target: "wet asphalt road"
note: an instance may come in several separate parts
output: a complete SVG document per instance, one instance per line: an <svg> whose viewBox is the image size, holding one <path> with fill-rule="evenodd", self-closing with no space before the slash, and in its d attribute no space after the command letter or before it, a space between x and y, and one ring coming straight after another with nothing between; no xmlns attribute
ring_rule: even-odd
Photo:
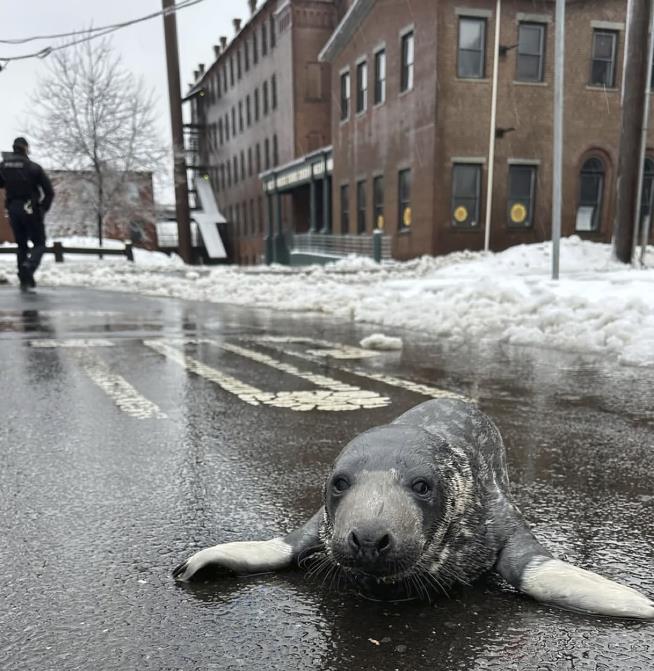
<svg viewBox="0 0 654 671"><path fill-rule="evenodd" d="M389 420L425 398L398 378L471 396L496 420L506 440L515 497L544 545L560 556L654 595L654 370L603 365L597 358L477 343L454 345L405 334L405 350L360 360L324 357L325 343L283 342L286 336L351 345L378 329L315 317L91 291L46 288L26 297L6 287L0 290L0 580L0 670L80 669L400 669L649 670L654 668L654 625L600 619L553 610L521 596L493 578L434 603L380 604L332 590L298 571L190 586L175 585L169 571L190 552L221 541L269 538L299 525L319 507L323 475L343 444L360 431ZM349 385L349 392L331 406L379 405L354 409L301 411L315 396L283 393L315 390L315 373ZM249 405L234 379L273 397L277 405ZM182 348L195 363L194 373L173 357ZM392 382L364 377L361 373L393 376ZM208 380L206 365L219 374Z"/></svg>

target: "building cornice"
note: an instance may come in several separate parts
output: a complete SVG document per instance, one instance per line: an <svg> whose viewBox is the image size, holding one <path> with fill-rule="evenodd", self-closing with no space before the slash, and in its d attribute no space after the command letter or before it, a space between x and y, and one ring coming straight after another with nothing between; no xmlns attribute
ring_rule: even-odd
<svg viewBox="0 0 654 671"><path fill-rule="evenodd" d="M338 54L350 41L354 36L358 28L368 15L377 1L375 0L355 0L323 48L318 57L320 62L331 62Z"/></svg>

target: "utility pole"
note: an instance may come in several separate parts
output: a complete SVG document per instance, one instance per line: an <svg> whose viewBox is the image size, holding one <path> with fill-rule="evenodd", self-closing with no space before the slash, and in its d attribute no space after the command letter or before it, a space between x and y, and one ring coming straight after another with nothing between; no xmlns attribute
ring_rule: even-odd
<svg viewBox="0 0 654 671"><path fill-rule="evenodd" d="M552 210L552 280L559 280L560 239L561 233L562 203L563 140L564 129L565 39L565 30L566 0L556 0L555 31L554 113L553 148L553 187Z"/></svg>
<svg viewBox="0 0 654 671"><path fill-rule="evenodd" d="M166 51L173 149L174 153L174 183L176 206L176 215L178 231L178 250L185 263L192 263L192 254L191 243L187 175L183 129L180 76L175 4L175 0L162 0L162 8L169 11L163 16Z"/></svg>
<svg viewBox="0 0 654 671"><path fill-rule="evenodd" d="M640 155L641 133L644 121L645 93L647 89L648 55L648 37L651 11L650 0L629 0L627 17L625 59L623 78L621 104L622 111L617 180L617 200L613 234L613 252L616 259L626 264L632 261L634 230L634 217L639 217L639 212L635 211L638 199L638 182L641 171L638 162Z"/></svg>

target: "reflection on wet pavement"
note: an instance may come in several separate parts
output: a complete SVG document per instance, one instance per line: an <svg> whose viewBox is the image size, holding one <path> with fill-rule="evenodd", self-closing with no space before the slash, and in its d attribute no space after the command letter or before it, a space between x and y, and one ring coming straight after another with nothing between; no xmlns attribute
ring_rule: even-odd
<svg viewBox="0 0 654 671"><path fill-rule="evenodd" d="M116 294L59 289L24 298L4 288L0 292L0 372L3 421L0 425L0 559L5 570L0 592L0 669L247 669L440 669L650 669L654 667L654 625L587 617L547 608L518 594L494 577L431 604L370 602L297 572L178 587L169 572L191 550L222 541L267 538L302 524L319 506L323 476L343 444L358 432L386 422L426 397L373 376L392 377L473 398L497 421L506 442L515 498L540 539L554 554L654 595L653 370L611 367L594 358L478 343L457 347L404 333L405 349L355 361L309 355L290 344L280 350L260 338L292 336L354 346L374 329L325 319ZM184 339L183 351L209 367L267 390L312 390L312 382L233 353L235 347L249 348L291 366L390 398L390 405L344 412L306 411L251 404L142 344L145 339ZM90 376L77 347L33 347L31 341L109 340L111 346L89 350L101 363L107 389ZM125 412L108 391L119 377L163 414L141 419ZM233 350L197 342L205 339L228 345ZM370 373L366 379L347 367Z"/></svg>

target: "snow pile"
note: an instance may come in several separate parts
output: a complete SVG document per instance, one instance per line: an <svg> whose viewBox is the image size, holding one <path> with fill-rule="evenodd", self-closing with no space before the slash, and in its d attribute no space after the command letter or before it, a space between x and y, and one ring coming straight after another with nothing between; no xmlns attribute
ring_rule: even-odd
<svg viewBox="0 0 654 671"><path fill-rule="evenodd" d="M575 236L562 240L560 282L550 281L550 243L519 245L500 253L462 252L440 257L424 257L403 263L393 262L378 265L367 259L352 257L327 266L313 266L306 268L270 267L240 268L232 266L190 269L162 254L138 251L134 265L115 256L109 264L87 256L84 260L55 264L48 258L39 274L39 284L82 286L286 310L322 313L390 328L404 328L459 342L491 340L514 344L607 355L626 365L654 366L654 268L639 271L610 260L610 245L581 240Z"/></svg>
<svg viewBox="0 0 654 671"><path fill-rule="evenodd" d="M401 338L387 336L380 333L375 333L361 340L360 343L361 348L382 351L393 351L402 349L403 343Z"/></svg>

